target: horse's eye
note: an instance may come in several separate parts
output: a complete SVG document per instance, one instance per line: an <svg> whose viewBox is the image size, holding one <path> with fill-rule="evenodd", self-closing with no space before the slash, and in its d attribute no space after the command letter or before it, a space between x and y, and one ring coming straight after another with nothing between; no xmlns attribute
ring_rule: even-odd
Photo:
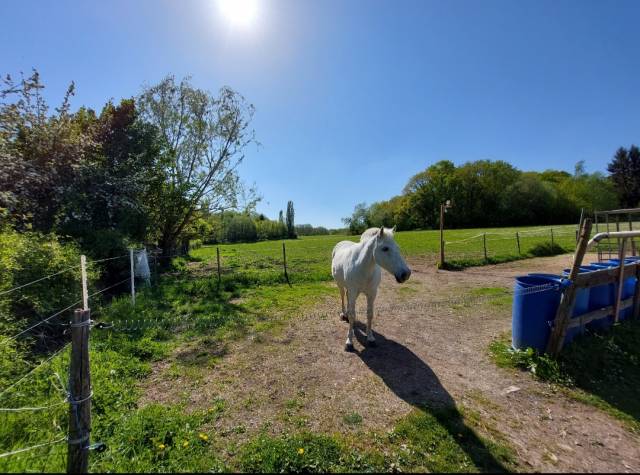
<svg viewBox="0 0 640 475"><path fill-rule="evenodd" d="M387 252L389 249L390 248L386 246L382 248L383 253L384 252Z"/></svg>

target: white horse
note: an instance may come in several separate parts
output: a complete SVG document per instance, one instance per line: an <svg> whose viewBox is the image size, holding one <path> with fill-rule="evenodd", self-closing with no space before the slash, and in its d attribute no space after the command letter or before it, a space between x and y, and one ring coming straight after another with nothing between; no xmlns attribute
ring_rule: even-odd
<svg viewBox="0 0 640 475"><path fill-rule="evenodd" d="M341 317L349 321L349 329L345 347L345 351L353 351L353 339L356 317L355 313L356 301L360 293L364 293L367 298L367 346L375 346L375 339L372 332L372 325L374 304L381 278L381 267L393 274L398 283L403 283L410 277L411 271L402 257L398 246L393 238L394 229L382 228L370 228L363 233L359 242L341 241L334 248L332 256L332 274L340 290L342 305ZM347 299L347 306L345 310L345 291Z"/></svg>

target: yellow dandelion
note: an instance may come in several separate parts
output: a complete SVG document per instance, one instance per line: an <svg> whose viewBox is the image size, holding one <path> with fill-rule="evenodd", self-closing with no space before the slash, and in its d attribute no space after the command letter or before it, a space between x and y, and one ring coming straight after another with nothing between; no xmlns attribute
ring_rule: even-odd
<svg viewBox="0 0 640 475"><path fill-rule="evenodd" d="M182 447L186 447L184 448L188 447L189 443L188 441L184 441L182 445L184 446Z"/></svg>
<svg viewBox="0 0 640 475"><path fill-rule="evenodd" d="M199 438L204 441L207 441L208 439L208 435L203 433L199 433Z"/></svg>
<svg viewBox="0 0 640 475"><path fill-rule="evenodd" d="M164 445L166 444L162 444L162 443L158 445L158 447L160 450L164 450L166 446Z"/></svg>
<svg viewBox="0 0 640 475"><path fill-rule="evenodd" d="M299 455L303 455L305 450L303 449L305 448L298 448L298 453Z"/></svg>

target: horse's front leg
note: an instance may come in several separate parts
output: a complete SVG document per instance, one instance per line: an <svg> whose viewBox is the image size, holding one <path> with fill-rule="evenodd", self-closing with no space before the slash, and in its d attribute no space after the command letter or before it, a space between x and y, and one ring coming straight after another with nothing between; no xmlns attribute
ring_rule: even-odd
<svg viewBox="0 0 640 475"><path fill-rule="evenodd" d="M366 327L367 335L367 345L370 347L375 347L376 345L375 337L373 336L372 327L372 323L374 315L374 304L376 296L376 293L372 293L367 295L367 329Z"/></svg>
<svg viewBox="0 0 640 475"><path fill-rule="evenodd" d="M347 309L345 307L345 289L344 287L340 287L341 303L341 310L340 316L341 320L346 321L348 321L347 313Z"/></svg>
<svg viewBox="0 0 640 475"><path fill-rule="evenodd" d="M349 328L347 337L345 345L345 350L350 352L354 350L353 342L355 321L356 321L356 301L358 294L356 291L347 289L347 314L349 322Z"/></svg>

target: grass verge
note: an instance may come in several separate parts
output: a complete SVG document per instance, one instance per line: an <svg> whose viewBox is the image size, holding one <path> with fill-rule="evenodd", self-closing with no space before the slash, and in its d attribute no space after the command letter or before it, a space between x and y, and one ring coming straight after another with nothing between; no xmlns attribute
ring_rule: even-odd
<svg viewBox="0 0 640 475"><path fill-rule="evenodd" d="M520 351L513 350L505 336L491 343L489 350L496 364L502 367L515 368L529 372L539 379L555 384L568 396L583 403L596 407L623 422L632 431L640 434L640 400L637 396L640 383L640 322L627 320L615 325L607 334L591 333L578 338L562 351L558 358L554 359L546 355L540 355L531 349Z"/></svg>

